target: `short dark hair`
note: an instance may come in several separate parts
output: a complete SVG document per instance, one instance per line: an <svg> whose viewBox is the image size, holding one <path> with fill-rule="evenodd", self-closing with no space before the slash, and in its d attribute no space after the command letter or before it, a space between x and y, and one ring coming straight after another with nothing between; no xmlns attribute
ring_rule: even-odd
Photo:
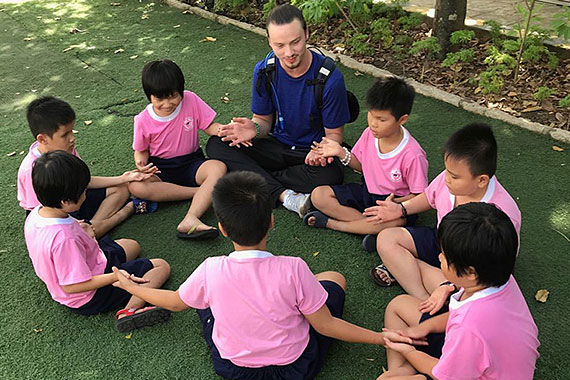
<svg viewBox="0 0 570 380"><path fill-rule="evenodd" d="M401 78L394 76L383 76L378 78L367 92L366 97L366 103L369 110L388 110L397 121L403 116L411 113L412 108L415 96L415 89L408 82Z"/></svg>
<svg viewBox="0 0 570 380"><path fill-rule="evenodd" d="M183 98L185 83L184 76L179 66L171 60L166 59L160 60L148 62L144 67L142 71L142 83L145 94L150 101L152 95L158 98L165 98L174 95L177 91Z"/></svg>
<svg viewBox="0 0 570 380"><path fill-rule="evenodd" d="M270 226L272 209L269 190L265 179L260 175L254 172L238 171L226 175L219 180L215 186L212 194L214 210L219 222L233 242L243 246L252 246L259 243L267 234Z"/></svg>
<svg viewBox="0 0 570 380"><path fill-rule="evenodd" d="M513 272L518 248L518 235L512 222L508 216L494 205L483 202L473 202L459 206L446 215L442 220L438 228L438 238L441 249L449 265L453 266L458 276L466 275L468 267L473 267L477 275L478 284L490 287L500 286L506 283Z"/></svg>
<svg viewBox="0 0 570 380"><path fill-rule="evenodd" d="M491 177L495 174L497 163L497 143L492 130L489 125L482 123L471 123L458 130L452 134L442 148L444 159L451 158L455 160L465 160L472 175L475 176L485 174Z"/></svg>
<svg viewBox="0 0 570 380"><path fill-rule="evenodd" d="M77 203L82 194L85 190L91 178L89 168L80 158L61 150L57 150L42 154L35 162L32 171L32 181L34 190L39 201L43 206L55 208L61 208L61 201L68 201Z"/></svg>
<svg viewBox="0 0 570 380"><path fill-rule="evenodd" d="M270 11L267 17L266 22L266 28L267 32L270 24L280 25L292 23L295 19L299 20L302 26L303 30L307 31L307 25L303 15L302 11L296 7L290 4L283 4L277 6Z"/></svg>
<svg viewBox="0 0 570 380"><path fill-rule="evenodd" d="M76 119L76 114L70 105L66 102L58 98L51 96L45 96L32 101L27 107L27 119L29 127L35 139L40 134L44 134L50 137L58 130L61 125L66 125L72 122Z"/></svg>

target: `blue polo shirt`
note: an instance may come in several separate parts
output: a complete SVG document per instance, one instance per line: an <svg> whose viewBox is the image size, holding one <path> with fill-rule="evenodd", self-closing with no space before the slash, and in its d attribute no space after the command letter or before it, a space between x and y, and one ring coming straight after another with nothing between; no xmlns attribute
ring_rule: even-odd
<svg viewBox="0 0 570 380"><path fill-rule="evenodd" d="M259 115L271 115L276 109L277 102L281 111L283 128L276 119L273 135L277 140L284 144L301 148L309 148L313 141L320 141L324 135L324 128L311 128L311 116L314 120L313 123L332 129L341 127L349 121L349 111L344 80L341 72L337 68L332 72L326 83L323 94L323 106L320 112L316 103L314 93L314 86L306 84L308 80L315 79L324 59L322 55L310 51L313 57L309 70L299 78L292 78L285 72L276 57L276 70L274 80L274 84L277 100L273 91L268 92L265 76L261 76L261 83L257 89L258 72L264 65L265 59L256 64L253 74L252 99L251 108L252 112Z"/></svg>

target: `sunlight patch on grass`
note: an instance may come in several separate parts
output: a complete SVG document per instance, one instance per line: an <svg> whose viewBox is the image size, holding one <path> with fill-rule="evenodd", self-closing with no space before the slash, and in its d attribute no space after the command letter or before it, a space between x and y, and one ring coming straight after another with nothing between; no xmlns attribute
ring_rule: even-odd
<svg viewBox="0 0 570 380"><path fill-rule="evenodd" d="M552 228L561 232L567 233L570 232L570 201L569 203L558 205L555 209L551 214L549 219L551 224Z"/></svg>
<svg viewBox="0 0 570 380"><path fill-rule="evenodd" d="M23 109L33 100L37 97L37 95L32 93L28 94L22 95L18 97L12 102L10 102L0 105L0 112L5 112L22 110Z"/></svg>

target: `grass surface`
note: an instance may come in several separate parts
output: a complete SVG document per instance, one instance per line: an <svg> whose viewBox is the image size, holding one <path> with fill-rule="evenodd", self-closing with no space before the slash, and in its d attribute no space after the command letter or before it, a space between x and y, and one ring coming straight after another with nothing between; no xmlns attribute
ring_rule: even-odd
<svg viewBox="0 0 570 380"><path fill-rule="evenodd" d="M146 379L155 378L216 379L196 314L191 311L175 314L169 324L135 332L129 340L114 330L112 313L91 317L78 316L52 301L42 282L35 276L23 240L22 227L24 216L16 201L16 178L18 166L33 139L25 122L25 106L37 96L51 94L69 101L77 113L77 148L95 175L117 175L132 167L132 119L147 103L140 87L140 71L146 61L167 57L177 62L186 74L187 88L197 93L218 112L218 121L225 123L230 117L248 115L253 63L263 58L269 48L263 38L232 27L218 25L154 2L130 0L113 7L110 0L0 2L0 186L3 196L0 205L0 293L2 298L0 320L0 378L5 379ZM430 180L444 168L439 149L452 131L471 121L485 121L493 125L500 148L497 177L519 203L523 216L520 255L514 272L539 328L541 344L536 379L570 379L568 339L570 335L569 302L570 243L561 235L570 236L570 146L520 129L459 110L447 104L418 96L407 127L428 153ZM393 297L401 293L401 288L379 289L368 278L368 270L379 262L377 255L367 255L361 250L359 237L306 227L294 214L278 208L275 228L270 234L269 249L275 253L304 257L313 271L336 270L346 275L348 286L345 319L373 329L381 329L384 308ZM112 237L133 237L141 243L144 257L164 257L174 268L166 287L175 290L205 257L230 253L231 246L228 240L189 243L175 238L175 227L186 211L188 202L161 204L158 213L133 217L114 231ZM338 342L333 345L319 379L374 379L386 364L383 348ZM361 100L372 79L341 67L349 87ZM354 143L367 123L364 109L358 121L346 128L346 140ZM543 287L551 292L547 304L535 302L534 293ZM421 215L421 223L433 224L434 212ZM214 214L209 210L204 220L214 224ZM201 42L207 35L217 38L215 42ZM553 151L553 144L566 149L562 152ZM228 92L229 104L219 101ZM347 172L348 180L358 180L354 174ZM69 33L73 27L84 32Z"/></svg>

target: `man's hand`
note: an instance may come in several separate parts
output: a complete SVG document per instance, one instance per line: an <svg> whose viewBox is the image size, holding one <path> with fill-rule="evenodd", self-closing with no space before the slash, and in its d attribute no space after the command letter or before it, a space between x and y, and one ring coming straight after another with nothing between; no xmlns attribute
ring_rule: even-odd
<svg viewBox="0 0 570 380"><path fill-rule="evenodd" d="M394 194L390 194L384 201L378 200L377 202L376 200L377 206L372 206L364 210L363 215L367 217L366 221L374 224L378 224L398 219L402 216L402 210L400 204L393 201L394 197Z"/></svg>
<svg viewBox="0 0 570 380"><path fill-rule="evenodd" d="M322 156L314 150L310 150L307 154L305 158L305 164L312 166L320 166L325 167L327 164L332 163L333 159L332 157L327 158Z"/></svg>
<svg viewBox="0 0 570 380"><path fill-rule="evenodd" d="M337 141L330 139L326 137L323 137L320 143L314 141L311 147L311 150L316 152L322 157L330 158L335 157L344 158L345 153L343 148ZM333 161L331 160L329 163Z"/></svg>
<svg viewBox="0 0 570 380"><path fill-rule="evenodd" d="M422 313L428 313L433 316L437 311L439 311L444 304L450 294L454 292L455 288L453 285L443 285L436 288L433 292L428 299L420 303L418 309Z"/></svg>
<svg viewBox="0 0 570 380"><path fill-rule="evenodd" d="M221 125L218 132L218 138L219 136L223 142L230 142L229 146L237 146L238 148L241 146L248 147L252 146L251 140L256 137L257 131L254 122L248 118L238 117L234 117L230 123L226 125Z"/></svg>

